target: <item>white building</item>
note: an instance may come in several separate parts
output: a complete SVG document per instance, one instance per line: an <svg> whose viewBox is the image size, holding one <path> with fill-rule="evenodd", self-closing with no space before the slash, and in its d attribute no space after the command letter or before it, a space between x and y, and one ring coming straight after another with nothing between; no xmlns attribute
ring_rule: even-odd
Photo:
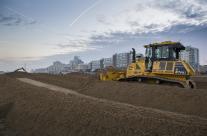
<svg viewBox="0 0 207 136"><path fill-rule="evenodd" d="M31 72L33 73L49 73L47 68L39 68L41 69L36 69Z"/></svg>
<svg viewBox="0 0 207 136"><path fill-rule="evenodd" d="M62 62L56 61L52 63L54 64L46 68L42 68L34 70L33 73L45 73L56 74L60 74L60 73L69 71L70 69L69 65L61 63Z"/></svg>
<svg viewBox="0 0 207 136"><path fill-rule="evenodd" d="M72 69L76 69L78 65L79 64L83 64L84 63L78 56L74 56L74 59L70 61L70 64Z"/></svg>
<svg viewBox="0 0 207 136"><path fill-rule="evenodd" d="M113 66L113 62L112 58L104 58L103 61L103 67L105 68L111 66Z"/></svg>
<svg viewBox="0 0 207 136"><path fill-rule="evenodd" d="M57 61L52 64L54 65L52 65L47 68L48 72L49 73L54 74L58 74L64 71L66 66L66 64L64 64L58 61Z"/></svg>
<svg viewBox="0 0 207 136"><path fill-rule="evenodd" d="M199 71L199 50L200 49L189 46L186 46L185 50L181 52L181 59L184 60L190 64L195 70Z"/></svg>
<svg viewBox="0 0 207 136"><path fill-rule="evenodd" d="M76 68L77 71L83 71L84 72L88 70L89 69L88 64L78 64Z"/></svg>
<svg viewBox="0 0 207 136"><path fill-rule="evenodd" d="M203 74L207 74L207 65L201 65L200 68L200 73Z"/></svg>
<svg viewBox="0 0 207 136"><path fill-rule="evenodd" d="M91 61L90 64L89 62L91 71L94 71L98 69L101 69L101 61L99 60L93 60L95 61Z"/></svg>
<svg viewBox="0 0 207 136"><path fill-rule="evenodd" d="M132 61L132 55L129 53L117 53L119 54L114 54L113 57L113 66L117 68L126 68Z"/></svg>

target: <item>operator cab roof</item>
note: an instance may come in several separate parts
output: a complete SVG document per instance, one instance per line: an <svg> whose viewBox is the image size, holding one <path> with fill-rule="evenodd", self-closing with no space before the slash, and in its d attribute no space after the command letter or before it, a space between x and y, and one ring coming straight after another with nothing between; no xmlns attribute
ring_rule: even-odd
<svg viewBox="0 0 207 136"><path fill-rule="evenodd" d="M185 48L180 42L165 41L164 42L156 43L155 43L143 46L146 48L155 47L161 47L166 46L170 48L174 48L182 50L186 49Z"/></svg>

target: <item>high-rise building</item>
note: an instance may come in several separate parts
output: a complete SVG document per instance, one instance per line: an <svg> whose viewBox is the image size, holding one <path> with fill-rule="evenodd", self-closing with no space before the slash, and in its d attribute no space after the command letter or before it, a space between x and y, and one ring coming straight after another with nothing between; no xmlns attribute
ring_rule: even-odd
<svg viewBox="0 0 207 136"><path fill-rule="evenodd" d="M200 68L200 73L203 74L207 74L207 65L201 65Z"/></svg>
<svg viewBox="0 0 207 136"><path fill-rule="evenodd" d="M114 54L113 57L113 66L117 68L126 68L132 61L132 55L129 53L117 53L119 54Z"/></svg>
<svg viewBox="0 0 207 136"><path fill-rule="evenodd" d="M76 68L77 71L81 71L84 72L88 70L89 69L88 64L78 64Z"/></svg>
<svg viewBox="0 0 207 136"><path fill-rule="evenodd" d="M99 60L95 60L90 62L90 67L91 71L94 71L98 69L101 69L101 61Z"/></svg>
<svg viewBox="0 0 207 136"><path fill-rule="evenodd" d="M58 61L53 62L53 65L52 65L47 68L48 72L48 73L55 74L59 74L60 73L65 69L66 65L67 64L64 64Z"/></svg>
<svg viewBox="0 0 207 136"><path fill-rule="evenodd" d="M70 64L72 69L76 69L79 64L83 64L84 63L78 56L74 56L74 59L70 61Z"/></svg>
<svg viewBox="0 0 207 136"><path fill-rule="evenodd" d="M103 61L103 67L105 68L111 66L113 66L113 63L112 58L104 58Z"/></svg>
<svg viewBox="0 0 207 136"><path fill-rule="evenodd" d="M199 50L200 49L189 46L186 46L185 50L181 52L181 59L186 61L187 62L197 71L199 71Z"/></svg>
<svg viewBox="0 0 207 136"><path fill-rule="evenodd" d="M42 68L33 70L32 72L35 73L46 73L55 74L66 73L70 70L70 66L68 64L64 64L58 61L54 61L56 62L52 62L54 63L46 68Z"/></svg>
<svg viewBox="0 0 207 136"><path fill-rule="evenodd" d="M104 67L104 59L101 59L100 62L100 69L103 69Z"/></svg>

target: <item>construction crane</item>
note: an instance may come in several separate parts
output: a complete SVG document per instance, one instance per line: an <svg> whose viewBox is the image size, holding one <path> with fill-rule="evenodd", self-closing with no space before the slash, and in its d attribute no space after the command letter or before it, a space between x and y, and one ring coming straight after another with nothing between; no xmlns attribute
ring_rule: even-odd
<svg viewBox="0 0 207 136"><path fill-rule="evenodd" d="M157 84L167 83L174 84L187 88L196 88L196 85L194 81L189 78L195 74L195 73L194 69L187 62L183 60L180 60L180 52L186 48L179 42L165 41L165 42L149 44L144 46L146 48L145 57L136 56L136 52L135 49L132 49L132 63L130 64L129 65L125 71L120 71L113 68L105 70L99 74L99 78L104 81L106 80L127 81L149 82L153 82Z"/></svg>

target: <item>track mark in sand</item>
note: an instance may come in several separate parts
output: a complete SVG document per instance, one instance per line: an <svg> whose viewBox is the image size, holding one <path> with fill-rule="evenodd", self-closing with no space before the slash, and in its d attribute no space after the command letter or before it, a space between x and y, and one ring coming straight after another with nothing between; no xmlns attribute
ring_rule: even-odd
<svg viewBox="0 0 207 136"><path fill-rule="evenodd" d="M105 102L109 102L115 104L119 104L126 105L131 107L138 108L135 106L130 104L119 102L109 100L101 98L97 98L95 97L82 94L70 89L68 89L58 86L46 83L45 83L31 79L27 78L16 78L19 80L23 82L34 86L41 87L51 90L58 92L60 92L66 94L66 95L69 94L83 98L90 99L96 101Z"/></svg>
<svg viewBox="0 0 207 136"><path fill-rule="evenodd" d="M104 102L110 102L108 103L123 105L135 108L139 108L138 107L133 105L121 102L114 101L101 98L99 98L95 97L82 94L79 93L73 90L64 88L59 86L54 85L46 83L45 83L31 79L27 78L16 78L19 80L25 83L27 83L34 86L41 87L51 90L58 92L60 92L66 94L66 95L69 94L83 98L90 99L95 101ZM162 112L166 112L164 111L159 110L157 109L153 109L151 110L156 110ZM152 109L150 108L145 108L148 109Z"/></svg>
<svg viewBox="0 0 207 136"><path fill-rule="evenodd" d="M51 90L58 92L60 92L66 94L66 95L69 94L84 98L101 101L109 101L114 103L118 103L120 102L116 102L100 98L98 98L82 94L79 93L70 89L68 89L58 86L46 83L45 83L31 79L27 78L16 78L19 80L26 83L39 87L41 87ZM129 105L131 104L127 104L125 105ZM131 106L133 106L132 104ZM136 107L135 105L134 107Z"/></svg>
<svg viewBox="0 0 207 136"><path fill-rule="evenodd" d="M82 94L79 93L70 89L68 89L58 86L46 83L45 83L31 79L27 78L16 78L19 80L23 82L34 86L41 87L51 90L58 92L60 92L66 94L66 95L69 94L82 98L90 99L91 100L101 102L105 102L113 104L117 104L121 106L126 106L137 109L139 107L130 104L119 102L114 101L101 98L97 98L95 97ZM163 112L165 111L161 111L159 112ZM140 116L142 116L141 113ZM148 109L147 107L146 109ZM149 109L151 109L150 107ZM154 110L153 108L152 110Z"/></svg>
<svg viewBox="0 0 207 136"><path fill-rule="evenodd" d="M64 88L54 85L41 82L27 78L16 78L19 80L26 83L39 87L47 88L47 89L55 91L60 92L67 94L80 95L82 95L72 90Z"/></svg>

